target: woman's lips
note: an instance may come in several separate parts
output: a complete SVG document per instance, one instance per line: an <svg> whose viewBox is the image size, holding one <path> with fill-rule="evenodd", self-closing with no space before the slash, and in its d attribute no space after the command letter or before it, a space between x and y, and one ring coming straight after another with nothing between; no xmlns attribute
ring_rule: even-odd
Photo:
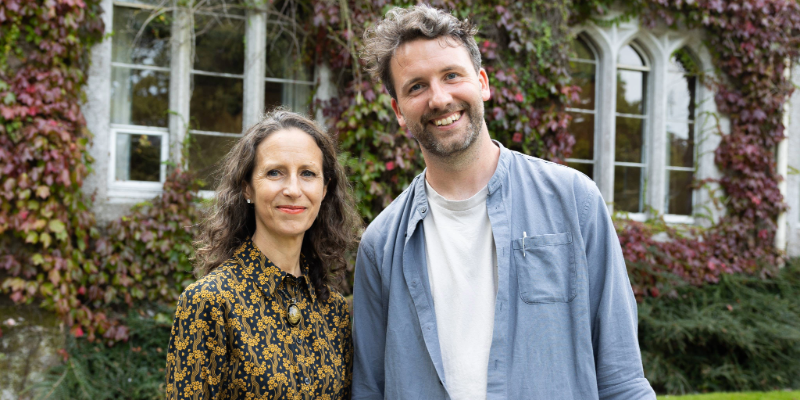
<svg viewBox="0 0 800 400"><path fill-rule="evenodd" d="M301 213L306 210L306 207L298 206L280 206L276 207L281 211L290 214L297 214Z"/></svg>

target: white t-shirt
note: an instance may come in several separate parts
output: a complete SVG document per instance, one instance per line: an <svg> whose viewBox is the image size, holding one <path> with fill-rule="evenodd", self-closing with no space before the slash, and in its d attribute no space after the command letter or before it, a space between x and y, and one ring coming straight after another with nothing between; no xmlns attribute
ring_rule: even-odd
<svg viewBox="0 0 800 400"><path fill-rule="evenodd" d="M453 400L486 398L488 363L492 338L497 287L497 256L486 204L488 191L486 187L469 199L461 201L450 201L438 194L426 181L426 190L430 212L423 220L428 274L433 299L447 389Z"/></svg>

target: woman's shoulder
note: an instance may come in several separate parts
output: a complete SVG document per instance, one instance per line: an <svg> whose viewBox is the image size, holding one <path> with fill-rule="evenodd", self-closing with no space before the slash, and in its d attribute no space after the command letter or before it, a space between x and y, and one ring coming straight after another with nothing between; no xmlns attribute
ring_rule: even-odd
<svg viewBox="0 0 800 400"><path fill-rule="evenodd" d="M233 269L236 265L234 260L230 259L193 283L186 287L181 296L186 298L187 300L192 301L202 298L208 299L215 298L220 294L231 290L230 282L234 275Z"/></svg>
<svg viewBox="0 0 800 400"><path fill-rule="evenodd" d="M349 315L350 306L347 298L338 291L328 285L329 292L329 296L326 302L328 307L332 308L335 312L340 313L345 313Z"/></svg>

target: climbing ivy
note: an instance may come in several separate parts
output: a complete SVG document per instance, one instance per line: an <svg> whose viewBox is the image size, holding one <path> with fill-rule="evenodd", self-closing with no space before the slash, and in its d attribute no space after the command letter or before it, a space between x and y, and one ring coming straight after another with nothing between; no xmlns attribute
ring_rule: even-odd
<svg viewBox="0 0 800 400"><path fill-rule="evenodd" d="M730 132L718 132L723 139L715 155L727 214L710 229L671 227L657 217L646 224L617 218L617 227L637 298L662 295L661 272L669 271L692 283L717 282L721 273L767 273L783 259L773 246L776 216L785 209L779 190L772 149L783 138L782 107L792 89L784 74L787 60L797 59L800 34L800 11L796 2L787 0L638 0L620 3L609 0L459 1L435 0L430 3L476 22L481 31L477 39L490 79L492 98L484 105L490 133L509 148L558 162L570 156L575 140L569 131L570 117L565 110L580 92L571 82L567 60L570 28L590 20L609 25L636 16L646 27L663 26L673 29L703 29L718 74L703 81L716 92L717 109L731 120ZM113 342L127 338L128 332L117 313L143 300L172 302L191 279L192 227L199 221L197 183L190 173L175 169L169 176L162 196L132 209L131 213L106 227L98 227L92 213L92 199L82 192L83 179L91 172L92 161L87 151L91 138L80 110L90 47L103 37L99 0L0 0L0 288L18 302L38 301L64 318L74 335ZM412 3L381 0L300 1L309 20L300 22L311 37L305 59L325 61L333 69L338 92L334 98L316 103L340 141L363 218L369 223L425 166L416 143L407 131L400 128L390 110L390 98L381 85L370 80L357 56L363 31L394 5L406 6ZM603 20L613 5L624 12L618 17ZM656 233L664 233L670 240L654 240Z"/></svg>

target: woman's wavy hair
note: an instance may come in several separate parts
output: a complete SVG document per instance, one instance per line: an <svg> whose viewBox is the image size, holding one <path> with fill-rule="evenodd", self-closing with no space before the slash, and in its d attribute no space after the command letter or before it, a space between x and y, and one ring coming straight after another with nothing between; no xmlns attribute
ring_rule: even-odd
<svg viewBox="0 0 800 400"><path fill-rule="evenodd" d="M257 149L261 142L277 131L292 128L296 128L310 135L322 151L323 159L323 177L327 185L327 192L321 203L319 212L314 222L304 235L301 251L309 262L309 277L319 298L325 302L330 296L327 284L337 284L347 263L345 253L355 245L361 220L356 211L348 180L342 167L337 159L337 146L335 140L318 127L313 121L302 115L281 109L277 109L269 113L258 123L251 127L233 147L223 160L218 175L220 179L216 192L216 198L199 227L199 234L195 243L197 250L195 258L196 266L195 272L198 277L205 276L233 256L236 249L254 234L256 227L254 206L245 202L245 183L250 183L253 171L256 165Z"/></svg>

